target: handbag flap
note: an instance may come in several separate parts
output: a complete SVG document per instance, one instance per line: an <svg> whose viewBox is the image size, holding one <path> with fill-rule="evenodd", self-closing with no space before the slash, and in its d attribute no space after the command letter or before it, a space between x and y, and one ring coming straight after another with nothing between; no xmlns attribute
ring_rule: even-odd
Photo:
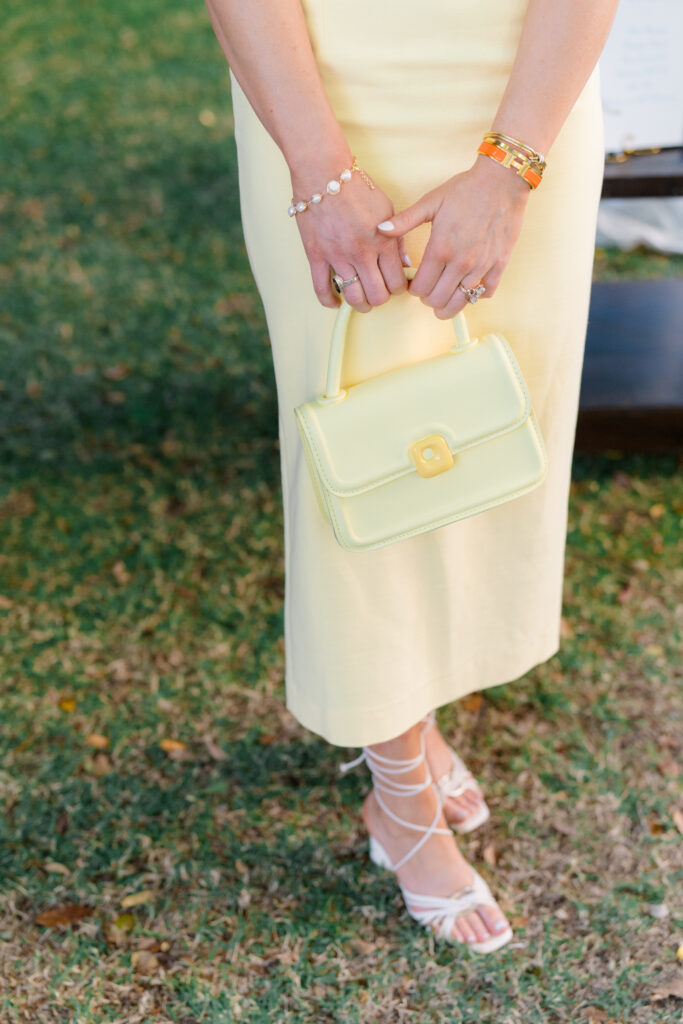
<svg viewBox="0 0 683 1024"><path fill-rule="evenodd" d="M417 470L409 446L433 433L442 435L454 456L462 450L508 432L523 422L530 413L530 399L521 373L506 338L492 332L463 348L453 348L442 354L380 374L349 387L344 398L328 402L315 399L295 408L297 423L325 486L338 496L352 496Z"/></svg>

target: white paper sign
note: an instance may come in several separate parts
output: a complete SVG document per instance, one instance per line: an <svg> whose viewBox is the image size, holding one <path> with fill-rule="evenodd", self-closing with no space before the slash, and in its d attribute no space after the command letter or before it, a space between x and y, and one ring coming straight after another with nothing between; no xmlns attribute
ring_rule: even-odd
<svg viewBox="0 0 683 1024"><path fill-rule="evenodd" d="M620 0L611 32L600 59L600 73L605 129L605 147L608 154L628 149L675 146L683 144L683 0Z"/></svg>

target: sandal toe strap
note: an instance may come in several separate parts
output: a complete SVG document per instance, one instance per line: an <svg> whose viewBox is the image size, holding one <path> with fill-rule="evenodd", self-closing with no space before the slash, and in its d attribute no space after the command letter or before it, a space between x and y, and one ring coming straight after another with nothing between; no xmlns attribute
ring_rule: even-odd
<svg viewBox="0 0 683 1024"><path fill-rule="evenodd" d="M479 790L479 785L473 774L455 751L451 751L453 762L451 770L440 778L437 783L443 799L457 796L469 789Z"/></svg>
<svg viewBox="0 0 683 1024"><path fill-rule="evenodd" d="M431 896L413 892L401 887L406 907L410 915L421 924L428 926L438 924L441 937L446 938L451 936L453 927L458 917L465 912L473 910L478 906L485 905L497 908L498 904L493 897L488 885L475 869L472 869L474 875L473 882L447 897ZM419 911L411 909L412 905L420 907Z"/></svg>

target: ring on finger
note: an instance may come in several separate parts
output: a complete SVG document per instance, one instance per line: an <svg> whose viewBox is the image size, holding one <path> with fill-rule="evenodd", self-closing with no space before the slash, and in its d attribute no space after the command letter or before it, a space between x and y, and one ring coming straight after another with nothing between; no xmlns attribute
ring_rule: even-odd
<svg viewBox="0 0 683 1024"><path fill-rule="evenodd" d="M359 274L347 280L345 280L339 275L335 273L332 277L332 282L337 294L342 295L346 287L359 280Z"/></svg>
<svg viewBox="0 0 683 1024"><path fill-rule="evenodd" d="M481 283L471 288L467 288L461 282L457 287L466 294L470 303L476 303L481 295L485 293L486 289L485 285Z"/></svg>

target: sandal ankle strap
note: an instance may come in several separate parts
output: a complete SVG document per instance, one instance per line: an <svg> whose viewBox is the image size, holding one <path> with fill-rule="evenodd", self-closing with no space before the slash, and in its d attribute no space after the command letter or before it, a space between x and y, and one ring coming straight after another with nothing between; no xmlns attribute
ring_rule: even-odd
<svg viewBox="0 0 683 1024"><path fill-rule="evenodd" d="M406 855L390 867L394 872L415 855L433 834L453 835L450 828L439 828L437 824L442 812L443 803L440 791L436 786L426 763L424 733L424 729L420 735L421 751L414 758L403 760L391 759L379 754L367 747L362 747L362 753L353 761L340 764L339 769L343 774L365 761L372 775L375 798L385 814L395 822L410 830L425 833L422 837ZM394 813L386 804L382 797L382 793L392 796L416 796L428 789L432 788L436 798L436 808L434 817L430 825L426 826L405 820ZM392 777L415 769L425 763L425 780L421 783L401 783Z"/></svg>

